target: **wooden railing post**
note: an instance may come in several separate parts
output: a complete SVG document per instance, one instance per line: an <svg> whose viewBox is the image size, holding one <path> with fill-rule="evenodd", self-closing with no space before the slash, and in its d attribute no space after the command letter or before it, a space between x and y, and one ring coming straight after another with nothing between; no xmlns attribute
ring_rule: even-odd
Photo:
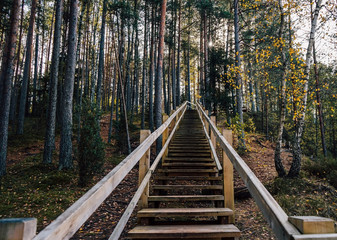
<svg viewBox="0 0 337 240"><path fill-rule="evenodd" d="M208 134L209 134L209 124L206 118L204 118L205 127ZM206 115L208 116L208 110L205 110Z"/></svg>
<svg viewBox="0 0 337 240"><path fill-rule="evenodd" d="M233 166L225 151L223 150L222 149L223 161L223 171L224 201L224 207L232 209L234 212L234 196L233 175ZM223 135L230 145L232 145L233 140L232 139L232 130L223 129ZM229 217L229 223L234 223L235 219L235 215Z"/></svg>
<svg viewBox="0 0 337 240"><path fill-rule="evenodd" d="M10 218L6 219L1 219L0 222L0 239L3 240L31 240L36 235L37 223L37 219L35 218Z"/></svg>
<svg viewBox="0 0 337 240"><path fill-rule="evenodd" d="M172 128L173 130L174 125L170 127L169 125L164 131L162 135L163 136L162 139L163 143L162 143L164 147L165 142L166 143L169 133L169 129ZM169 116L165 114L164 116L163 114L163 123L166 122L169 117ZM164 160L168 153L168 149L166 149L164 154L163 155L162 160L163 158L163 163L164 161ZM174 121L173 119L172 124L174 123L175 125L175 119Z"/></svg>
<svg viewBox="0 0 337 240"><path fill-rule="evenodd" d="M139 165L139 177L138 186L140 185L146 174L150 166L150 147L141 159L140 158ZM143 193L140 198L139 205L139 209L145 208L149 207L148 206L149 186L148 183ZM141 130L140 133L140 145L151 133L151 131L149 130Z"/></svg>
<svg viewBox="0 0 337 240"><path fill-rule="evenodd" d="M216 149L216 137L213 131L211 129L210 131L210 135L211 141L215 149ZM216 116L211 116L210 119L214 124L216 127Z"/></svg>

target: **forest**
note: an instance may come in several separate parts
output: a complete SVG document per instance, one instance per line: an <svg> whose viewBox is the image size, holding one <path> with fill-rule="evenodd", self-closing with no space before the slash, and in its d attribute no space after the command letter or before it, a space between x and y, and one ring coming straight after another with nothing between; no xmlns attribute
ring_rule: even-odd
<svg viewBox="0 0 337 240"><path fill-rule="evenodd" d="M331 186L336 198L337 178L337 25L337 3L332 0L159 0L1 0L0 8L0 198L14 206L1 207L0 217L15 216L15 205L24 203L16 201L14 185L35 180L32 189L40 188L51 189L53 184L59 184L58 191L64 187L74 193L54 213L40 213L43 221L49 222L98 180L107 166L113 167L139 145L139 129L150 129L152 133L163 124L163 116L172 114L183 102L200 103L208 110L209 116L217 116L217 126L231 128L235 135L235 148L240 155L247 156L254 150L253 138L262 146L268 145L272 154L268 160L276 179L284 184L300 179L313 177ZM337 219L337 205L333 203L328 216ZM162 144L159 139L156 144L158 154Z"/></svg>

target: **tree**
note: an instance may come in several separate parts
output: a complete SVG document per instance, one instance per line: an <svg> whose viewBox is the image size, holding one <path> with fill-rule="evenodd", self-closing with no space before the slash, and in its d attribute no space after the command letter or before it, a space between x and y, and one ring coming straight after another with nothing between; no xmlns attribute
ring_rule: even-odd
<svg viewBox="0 0 337 240"><path fill-rule="evenodd" d="M23 134L24 128L24 123L26 108L28 85L28 84L30 76L31 58L32 52L33 43L32 45L34 28L35 16L36 12L37 0L32 0L31 5L31 12L28 31L27 37L26 48L26 56L24 68L20 98L20 102L18 119L17 134Z"/></svg>
<svg viewBox="0 0 337 240"><path fill-rule="evenodd" d="M56 0L55 5L56 3L55 19L54 40L52 56L51 69L50 81L49 88L49 99L47 119L46 133L45 138L44 149L43 162L47 164L52 162L52 153L54 149L55 145L55 129L56 117L57 95L58 72L59 70L60 48L61 34L62 16L63 4L63 0Z"/></svg>
<svg viewBox="0 0 337 240"><path fill-rule="evenodd" d="M17 36L19 19L19 12L20 0L13 0L10 18L10 27L8 32L6 35L6 39L5 46L3 52L2 62L0 76L0 177L6 174L6 166L8 135L9 111L10 107L11 87L11 83L13 76L14 57L16 49Z"/></svg>
<svg viewBox="0 0 337 240"><path fill-rule="evenodd" d="M157 129L162 125L162 110L161 106L162 96L162 75L163 71L162 69L163 65L164 45L165 26L166 12L166 0L162 0L161 7L161 14L160 21L159 34L158 55L157 68L155 82L155 105L154 109L155 113L155 125ZM162 140L160 137L157 141L157 152L158 154L162 146Z"/></svg>
<svg viewBox="0 0 337 240"><path fill-rule="evenodd" d="M74 82L76 62L77 25L78 5L78 0L70 0L70 14L68 40L67 62L66 67L66 72L64 81L63 90L62 108L63 110L61 122L61 137L60 148L59 165L59 169L68 169L73 167L72 154L72 108L73 100Z"/></svg>
<svg viewBox="0 0 337 240"><path fill-rule="evenodd" d="M314 15L311 22L311 29L308 44L306 55L305 66L305 78L304 91L302 113L298 117L295 131L295 135L293 143L293 161L290 169L288 175L290 177L298 177L300 172L301 166L302 155L301 144L302 137L304 129L305 118L308 96L309 80L310 64L312 53L312 51L315 35L318 18L321 7L322 0L317 0Z"/></svg>

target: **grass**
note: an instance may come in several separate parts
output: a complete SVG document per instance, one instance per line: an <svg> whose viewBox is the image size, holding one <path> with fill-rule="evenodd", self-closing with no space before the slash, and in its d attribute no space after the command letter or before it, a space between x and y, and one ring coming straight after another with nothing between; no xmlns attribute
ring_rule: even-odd
<svg viewBox="0 0 337 240"><path fill-rule="evenodd" d="M312 177L304 172L300 178L293 179L285 178L277 178L266 187L272 194L276 200L289 216L303 216L316 215L337 220L337 190L325 182Z"/></svg>

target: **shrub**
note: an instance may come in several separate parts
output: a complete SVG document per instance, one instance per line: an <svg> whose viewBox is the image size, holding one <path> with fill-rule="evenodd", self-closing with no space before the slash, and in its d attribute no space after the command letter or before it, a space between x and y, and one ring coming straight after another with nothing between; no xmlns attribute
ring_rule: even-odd
<svg viewBox="0 0 337 240"><path fill-rule="evenodd" d="M80 138L78 145L78 152L79 174L79 185L83 186L87 185L92 178L94 174L101 171L104 163L105 153L105 148L104 144L100 135L99 116L98 112L95 105L88 102L90 101L84 101L81 117Z"/></svg>

